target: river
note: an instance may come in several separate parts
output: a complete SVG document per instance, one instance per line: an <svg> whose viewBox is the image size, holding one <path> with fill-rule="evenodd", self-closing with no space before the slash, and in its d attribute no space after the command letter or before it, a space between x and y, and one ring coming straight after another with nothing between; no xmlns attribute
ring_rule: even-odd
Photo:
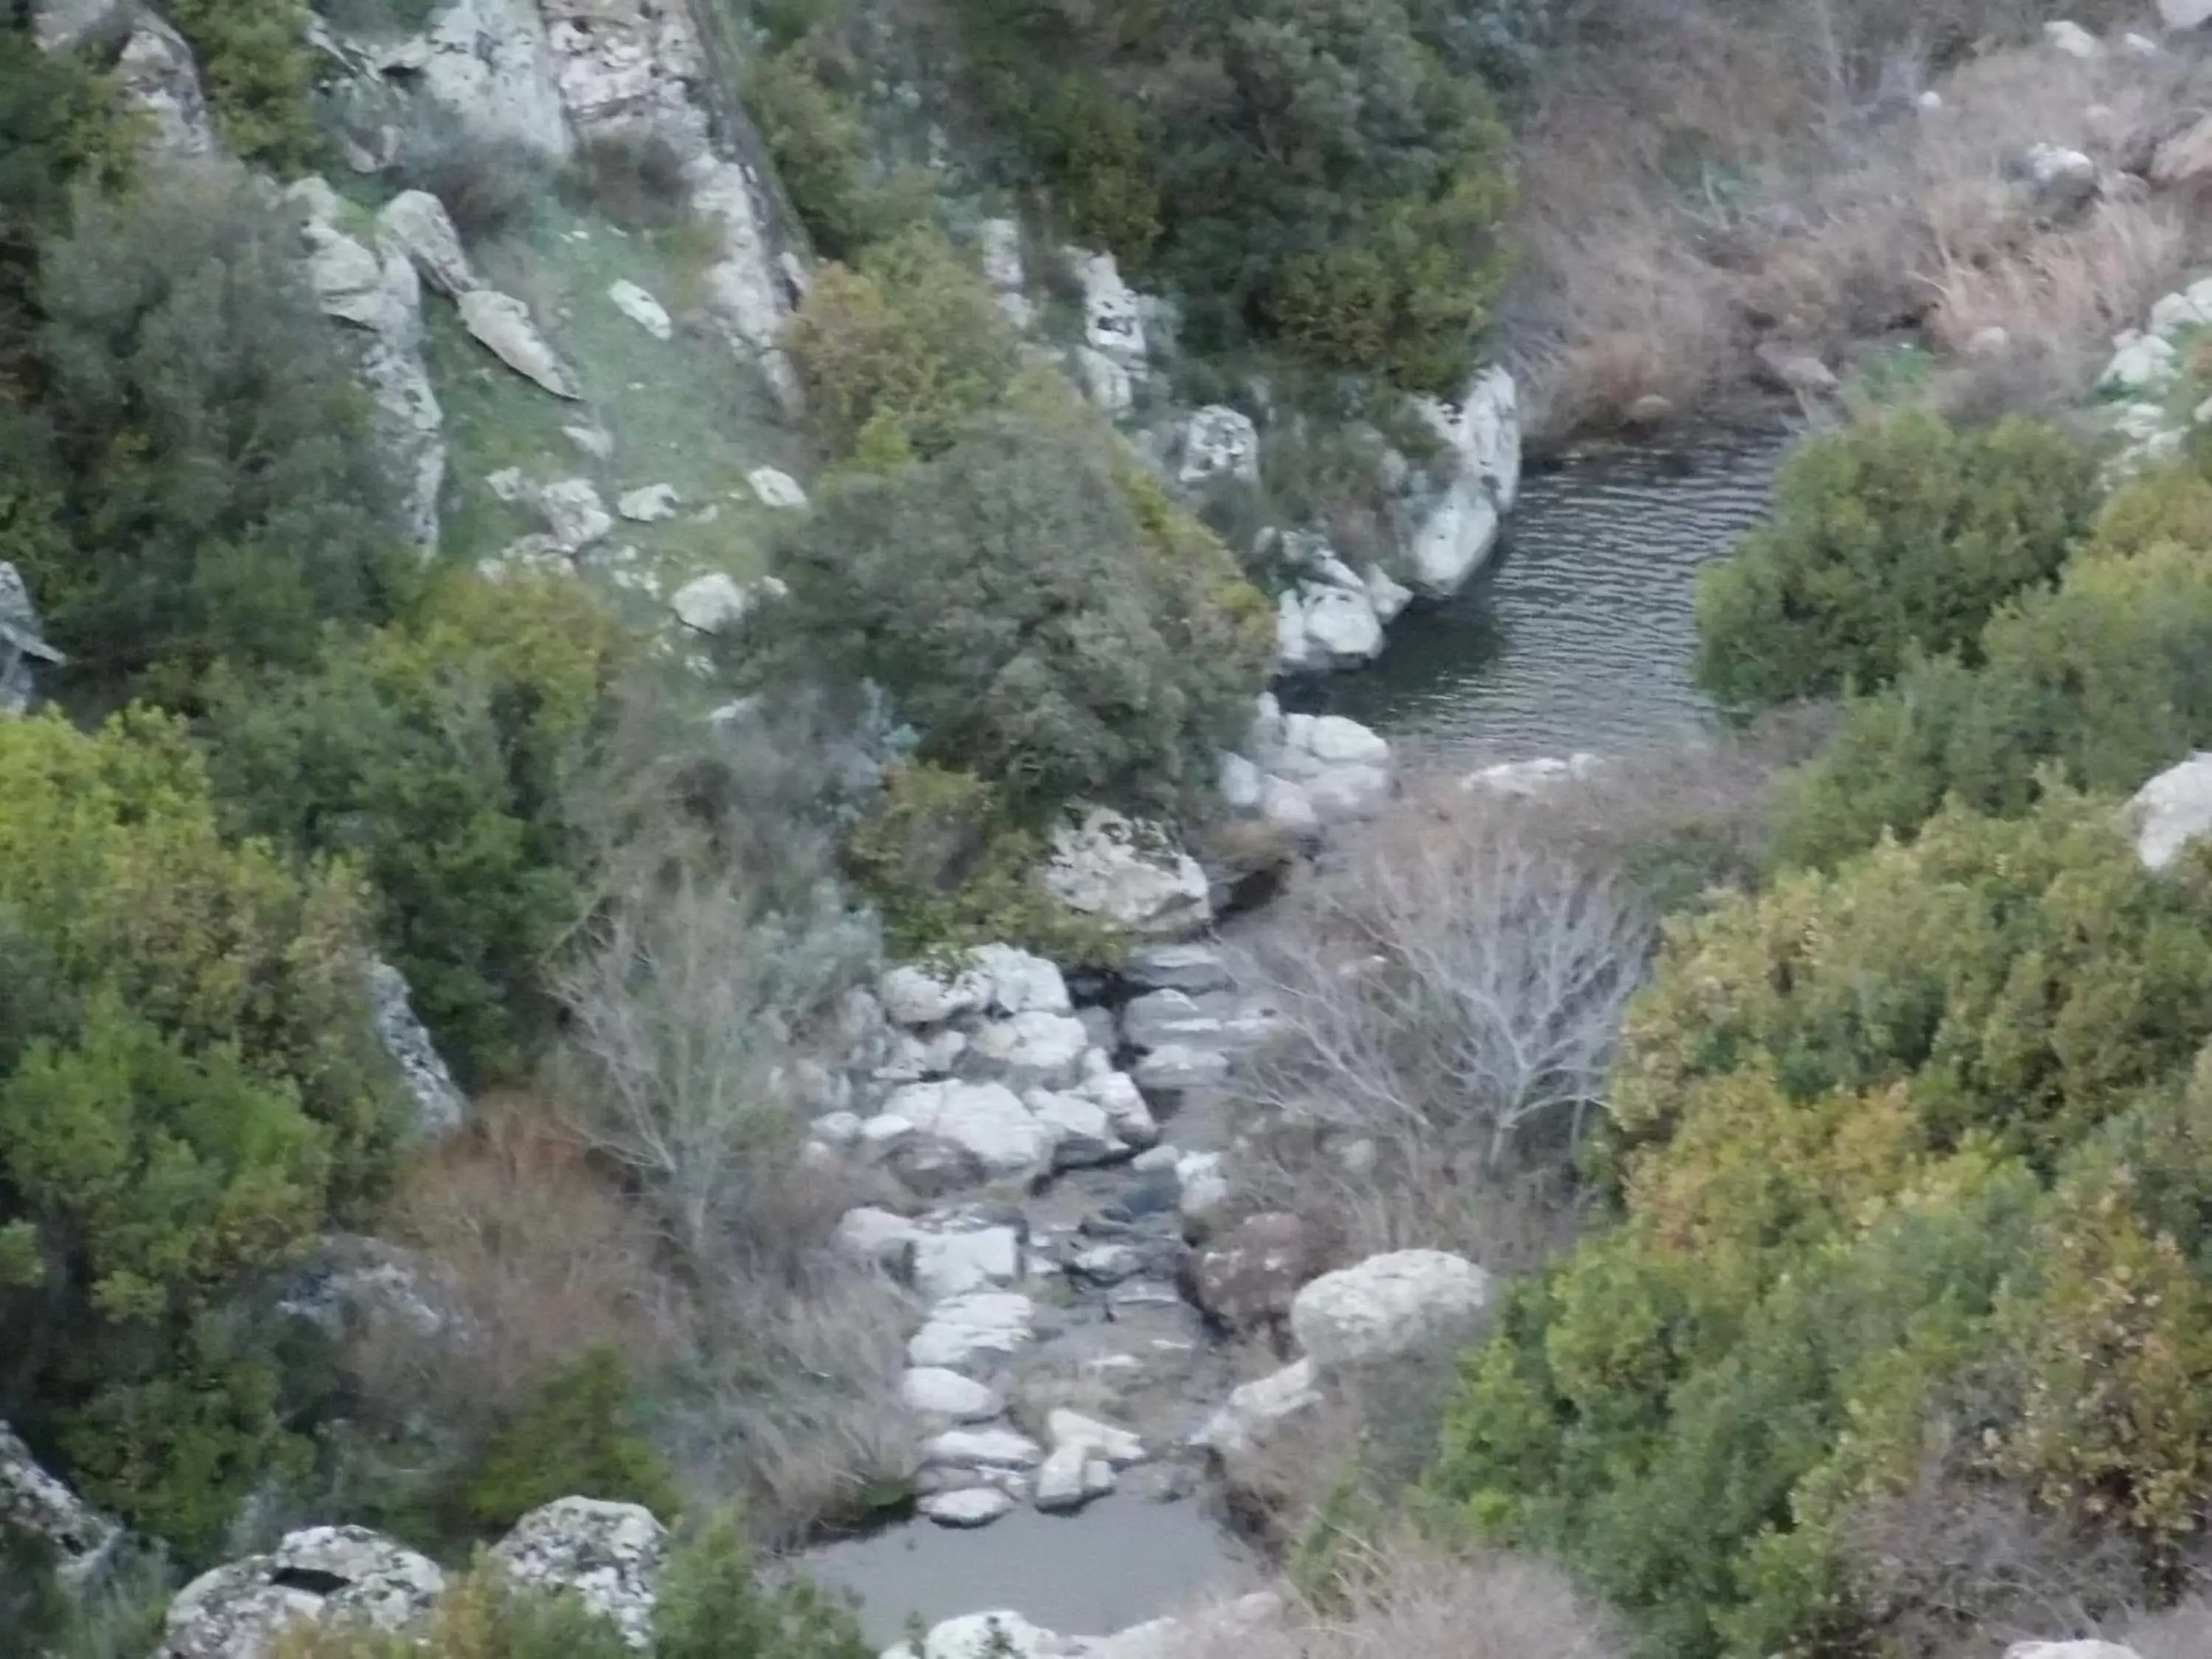
<svg viewBox="0 0 2212 1659"><path fill-rule="evenodd" d="M1771 424L1749 428L1703 428L1663 442L1584 446L1527 471L1498 557L1453 600L1407 612L1393 625L1383 657L1370 669L1297 681L1281 690L1287 708L1348 714L1392 738L1465 767L1582 751L1615 752L1696 732L1708 715L1690 678L1695 571L1767 514L1775 469L1797 434Z"/></svg>
<svg viewBox="0 0 2212 1659"><path fill-rule="evenodd" d="M1771 425L1754 429L1709 428L1662 444L1587 446L1527 473L1499 557L1458 598L1400 617L1382 659L1368 670L1304 681L1283 689L1291 708L1349 714L1406 748L1424 749L1463 766L1587 750L1602 753L1694 734L1708 715L1689 678L1695 572L1767 514L1775 469L1796 434ZM1250 1589L1261 1569L1200 1495L1163 1502L1123 1492L1067 1518L1020 1509L981 1531L952 1531L918 1519L806 1552L801 1564L819 1579L856 1597L870 1638L888 1644L914 1616L927 1625L957 1614L1003 1607L1059 1632L1101 1634L1188 1607L1212 1593ZM1071 1231L1073 1218L1124 1176L1099 1170L1065 1181L1029 1211L1040 1240ZM1147 1345L1133 1310L1069 1334L1152 1348L1188 1347L1201 1334L1182 1307L1150 1310L1166 1335ZM1220 1130L1187 1113L1165 1126L1177 1146L1208 1147Z"/></svg>

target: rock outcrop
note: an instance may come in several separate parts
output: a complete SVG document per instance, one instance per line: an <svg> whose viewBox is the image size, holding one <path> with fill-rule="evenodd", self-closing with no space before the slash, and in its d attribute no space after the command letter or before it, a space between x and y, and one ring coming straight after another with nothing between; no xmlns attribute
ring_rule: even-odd
<svg viewBox="0 0 2212 1659"><path fill-rule="evenodd" d="M65 1484L41 1467L6 1423L0 1423L0 1534L26 1534L42 1540L52 1552L56 1571L65 1583L80 1583L97 1571L122 1534L115 1523L92 1509Z"/></svg>
<svg viewBox="0 0 2212 1659"><path fill-rule="evenodd" d="M363 1528L325 1526L290 1533L270 1553L227 1564L198 1577L179 1592L167 1611L155 1659L267 1659L285 1632L301 1624L360 1625L386 1632L402 1632L424 1620L445 1589L445 1577L435 1564L387 1538Z"/></svg>
<svg viewBox="0 0 2212 1659"><path fill-rule="evenodd" d="M2146 782L2131 799L2137 854L2145 867L2154 871L2166 869L2187 847L2212 834L2212 751L2199 751Z"/></svg>
<svg viewBox="0 0 2212 1659"><path fill-rule="evenodd" d="M1042 876L1048 889L1069 908L1104 920L1137 934L1177 935L1202 928L1212 918L1209 885L1201 868L1165 831L1104 807L1093 807L1079 823L1062 823L1052 834L1050 857Z"/></svg>
<svg viewBox="0 0 2212 1659"><path fill-rule="evenodd" d="M114 68L115 82L125 103L149 117L151 146L156 152L173 158L195 159L210 156L217 150L214 131L191 52L181 35L154 12L138 10Z"/></svg>
<svg viewBox="0 0 2212 1659"><path fill-rule="evenodd" d="M1419 409L1443 447L1447 470L1442 491L1421 513L1409 540L1407 572L1416 589L1433 596L1449 596L1463 586L1496 548L1504 517L1517 495L1521 462L1521 437L1516 385L1507 370L1493 367L1478 373L1455 405L1426 399Z"/></svg>
<svg viewBox="0 0 2212 1659"><path fill-rule="evenodd" d="M470 334L508 367L558 398L574 401L582 395L574 375L539 332L526 305L520 299L481 287L461 295L458 302L461 320Z"/></svg>
<svg viewBox="0 0 2212 1659"><path fill-rule="evenodd" d="M1289 1316L1293 1337L1306 1357L1322 1370L1378 1363L1471 1334L1490 1307L1492 1291L1489 1275L1465 1259L1442 1251L1417 1249L1382 1255L1312 1280L1296 1294Z"/></svg>
<svg viewBox="0 0 2212 1659"><path fill-rule="evenodd" d="M27 584L13 564L0 560L0 717L19 715L27 710L36 693L35 676L40 668L58 665L66 661L62 653L46 642L38 613Z"/></svg>
<svg viewBox="0 0 2212 1659"><path fill-rule="evenodd" d="M350 163L362 171L375 172L398 157L404 133L448 129L455 140L493 155L509 150L549 168L566 162L574 145L564 113L544 21L533 0L445 0L416 33L396 39L354 39L319 19L310 26L309 40L348 74L342 98Z"/></svg>
<svg viewBox="0 0 2212 1659"><path fill-rule="evenodd" d="M371 961L367 970L372 1026L380 1043L398 1069L404 1086L415 1105L415 1131L422 1138L438 1139L458 1130L466 1119L467 1103L431 1036L413 1011L406 980L396 968L380 961Z"/></svg>
<svg viewBox="0 0 2212 1659"><path fill-rule="evenodd" d="M544 1505L524 1516L489 1553L514 1583L526 1587L574 1593L586 1610L613 1623L630 1646L643 1650L650 1647L653 1609L667 1546L666 1530L650 1511L637 1504L569 1496Z"/></svg>

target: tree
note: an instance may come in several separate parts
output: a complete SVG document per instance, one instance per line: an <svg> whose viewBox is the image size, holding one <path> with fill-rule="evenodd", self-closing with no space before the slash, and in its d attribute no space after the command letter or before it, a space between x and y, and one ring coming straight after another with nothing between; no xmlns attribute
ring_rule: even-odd
<svg viewBox="0 0 2212 1659"><path fill-rule="evenodd" d="M581 848L569 824L568 793L601 732L630 648L617 622L580 584L564 579L514 580L499 586L462 574L436 583L407 620L356 639L337 638L311 672L250 675L225 670L210 679L210 762L216 787L237 826L310 854L356 856L376 892L379 931L392 961L408 978L416 1006L469 1082L480 1084L519 1067L526 1039L549 1012L544 986L554 945L582 918Z"/></svg>
<svg viewBox="0 0 2212 1659"><path fill-rule="evenodd" d="M72 231L45 246L39 280L38 397L0 430L0 465L44 510L52 531L16 548L16 556L80 684L149 690L185 700L217 656L301 666L313 659L324 621L380 621L407 592L413 561L394 528L393 494L333 332L306 296L291 224L238 177L185 171L119 201L84 200Z"/></svg>
<svg viewBox="0 0 2212 1659"><path fill-rule="evenodd" d="M1030 812L1082 799L1167 804L1211 778L1213 750L1243 718L1265 671L1265 609L1217 540L1139 490L1109 435L1074 412L1040 407L1035 413L981 416L936 459L882 476L854 476L837 482L781 549L794 633L817 657L880 684L923 735L923 757L973 769Z"/></svg>
<svg viewBox="0 0 2212 1659"><path fill-rule="evenodd" d="M467 1505L472 1518L489 1532L503 1529L544 1504L569 1495L639 1504L665 1518L673 1518L679 1506L667 1465L635 1431L629 1381L622 1356L609 1346L589 1348L546 1384L539 1399L515 1418L489 1445L469 1486Z"/></svg>
<svg viewBox="0 0 2212 1659"><path fill-rule="evenodd" d="M261 1276L302 1252L336 1209L356 1200L377 1181L400 1123L388 1060L374 1051L359 967L364 907L347 872L324 866L300 872L267 845L225 842L197 754L180 723L134 714L87 736L53 717L0 724L0 933L11 948L0 994L0 1315L13 1336L0 1377L0 1407L28 1433L60 1443L87 1494L194 1555L213 1547L236 1501L300 1450L277 1421L271 1349L242 1298Z"/></svg>
<svg viewBox="0 0 2212 1659"><path fill-rule="evenodd" d="M1747 715L1794 700L1877 690L1897 676L1914 653L1957 653L1972 664L1984 622L2006 599L2050 581L2089 521L2095 498L2091 458L2057 429L2013 418L1984 432L1958 434L1934 416L1911 410L1808 443L1783 469L1776 522L1746 536L1734 557L1707 572L1699 583L1697 679L1727 710Z"/></svg>

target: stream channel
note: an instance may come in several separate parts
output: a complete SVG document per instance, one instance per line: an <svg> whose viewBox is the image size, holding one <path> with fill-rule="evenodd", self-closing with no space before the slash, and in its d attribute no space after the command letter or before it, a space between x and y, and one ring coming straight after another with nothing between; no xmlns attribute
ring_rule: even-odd
<svg viewBox="0 0 2212 1659"><path fill-rule="evenodd" d="M1279 689L1286 708L1349 715L1380 731L1401 748L1462 768L1583 751L1601 754L1695 734L1708 715L1689 678L1695 572L1768 514L1774 472L1796 434L1769 426L1686 432L1667 442L1579 447L1526 472L1500 553L1458 598L1400 617L1382 659L1367 670L1294 682ZM800 1564L820 1581L855 1595L871 1640L896 1643L913 1616L926 1625L981 1609L1012 1608L1051 1631L1098 1635L1187 1609L1210 1594L1250 1589L1263 1567L1224 1526L1187 1462L1183 1478L1116 1492L1071 1516L1048 1516L1025 1505L975 1531L942 1528L919 1518L808 1550ZM1205 1338L1188 1308L1117 1306L1121 1291L1078 1302L1065 1334L1100 1352L1117 1343L1171 1352ZM1029 1206L1030 1290L1087 1231L1081 1217L1115 1200L1114 1172L1081 1171ZM1127 1401L1121 1409L1149 1440L1195 1428L1226 1383L1201 1351L1147 1401ZM1208 1148L1218 1111L1188 1103L1162 1125L1176 1147Z"/></svg>

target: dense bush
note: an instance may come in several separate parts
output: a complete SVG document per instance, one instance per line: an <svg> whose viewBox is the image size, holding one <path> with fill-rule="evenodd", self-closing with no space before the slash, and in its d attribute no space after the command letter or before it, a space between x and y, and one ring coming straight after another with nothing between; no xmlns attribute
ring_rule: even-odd
<svg viewBox="0 0 2212 1659"><path fill-rule="evenodd" d="M1080 411L1042 406L972 420L949 448L926 463L837 481L781 550L793 631L816 656L880 683L922 734L922 757L975 770L1022 811L1087 799L1161 805L1210 781L1214 748L1243 718L1264 674L1267 642L1264 607L1218 540L1136 482L1133 468Z"/></svg>
<svg viewBox="0 0 2212 1659"><path fill-rule="evenodd" d="M2092 459L2057 429L2012 419L1982 432L1957 433L1933 416L1911 410L1808 443L1783 468L1776 523L1747 534L1734 557L1707 572L1699 583L1697 680L1726 709L1747 715L1789 701L1880 689L1897 676L1914 652L1959 652L1972 661L1984 622L2008 597L2050 580L2088 522L2094 501Z"/></svg>
<svg viewBox="0 0 2212 1659"><path fill-rule="evenodd" d="M562 579L517 580L496 586L463 574L434 586L407 622L334 645L311 673L255 676L218 673L210 683L210 759L221 796L239 825L306 851L355 854L375 890L379 932L390 960L408 976L416 1006L471 1082L515 1069L547 1006L541 989L551 947L580 918L582 906L564 797L599 727L629 647L617 624L581 585Z"/></svg>
<svg viewBox="0 0 2212 1659"><path fill-rule="evenodd" d="M10 477L18 505L0 552L17 563L41 604L53 641L71 654L76 682L107 690L126 684L183 697L216 656L296 665L313 661L325 619L380 619L410 580L391 514L392 499L358 393L331 331L306 295L291 228L243 181L221 173L178 173L115 204L85 199L71 233L46 246L40 278L35 399L0 426L0 470Z"/></svg>
<svg viewBox="0 0 2212 1659"><path fill-rule="evenodd" d="M2022 820L1942 815L1911 846L1884 845L1830 875L1802 872L1673 932L1656 982L1631 1015L1616 1074L1608 1172L1625 1218L1513 1297L1500 1332L1473 1360L1434 1487L1483 1533L1559 1552L1645 1623L1656 1651L1674 1656L1878 1650L1882 1608L1858 1578L1849 1542L1857 1515L1910 1486L1933 1449L1966 1484L2002 1483L2159 1561L2189 1535L2212 1446L2212 1283L2205 1277L2212 1087L2212 863L2200 857L2160 878L2141 870L2106 799L2056 794Z"/></svg>
<svg viewBox="0 0 2212 1659"><path fill-rule="evenodd" d="M789 343L806 386L809 417L818 441L832 459L855 455L872 465L933 455L949 446L963 422L1002 398L1020 366L1017 336L991 294L959 252L934 230L916 228L870 250L854 270L832 264L817 272L788 330Z"/></svg>
<svg viewBox="0 0 2212 1659"><path fill-rule="evenodd" d="M488 1531L502 1531L531 1510L567 1495L641 1504L665 1519L673 1519L680 1505L666 1464L635 1430L629 1380L622 1355L608 1346L590 1347L544 1386L539 1399L521 1413L492 1441L470 1484L466 1504L473 1519Z"/></svg>
<svg viewBox="0 0 2212 1659"><path fill-rule="evenodd" d="M825 82L807 47L802 44L755 58L747 75L744 102L797 214L820 252L833 258L849 259L921 217L928 204L931 182L921 173L880 178L870 160L867 131L854 105Z"/></svg>
<svg viewBox="0 0 2212 1659"><path fill-rule="evenodd" d="M288 1262L314 1238L328 1211L373 1182L398 1127L386 1066L369 1035L358 961L364 907L355 883L327 866L297 874L268 846L224 841L201 764L180 726L135 715L86 737L56 718L0 724L0 1231L8 1274L0 1303L11 1338L0 1378L0 1409L30 1433L57 1438L88 1495L191 1553L214 1544L233 1504L295 1449L273 1414L276 1374L238 1299L265 1270Z"/></svg>
<svg viewBox="0 0 2212 1659"><path fill-rule="evenodd" d="M1889 690L1852 701L1832 746L1784 787L1779 843L1785 858L1823 862L1869 846L1886 827L1910 834L1953 794L1987 812L2018 812L2036 799L2045 767L2077 787L2123 793L2212 738L2212 486L2191 473L2178 472L2124 489L2107 507L2094 539L2066 569L2059 588L2026 593L1992 620L1978 645L1978 666L1951 655L1915 662Z"/></svg>
<svg viewBox="0 0 2212 1659"><path fill-rule="evenodd" d="M286 173L308 170L319 147L309 101L313 71L305 39L310 14L303 0L171 0L167 12L192 46L210 104L224 142L237 157Z"/></svg>
<svg viewBox="0 0 2212 1659"><path fill-rule="evenodd" d="M1102 8L1058 0L1012 5L964 0L961 9L983 100L1023 140L1079 234L1100 238L1132 261L1152 259L1186 291L1195 343L1204 348L1277 337L1309 362L1333 370L1382 374L1407 390L1452 393L1462 386L1497 283L1497 228L1508 204L1499 129L1480 78L1448 61L1452 8L1373 0L1273 0Z"/></svg>

